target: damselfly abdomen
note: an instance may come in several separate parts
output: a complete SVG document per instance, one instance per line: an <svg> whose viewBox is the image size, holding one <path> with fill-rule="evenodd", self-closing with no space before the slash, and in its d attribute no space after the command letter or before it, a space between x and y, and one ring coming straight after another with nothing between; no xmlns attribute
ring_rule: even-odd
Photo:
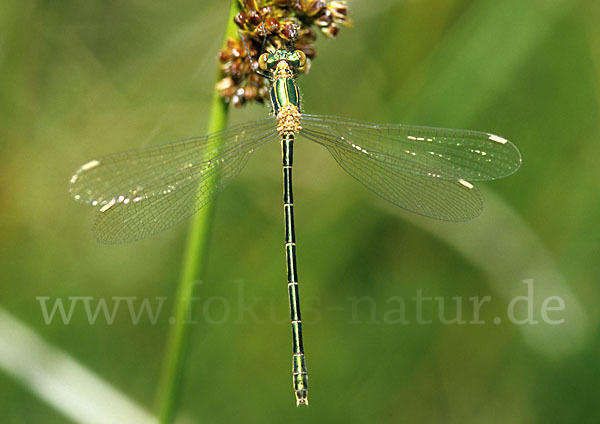
<svg viewBox="0 0 600 424"><path fill-rule="evenodd" d="M284 193L285 242L293 341L293 385L298 405L307 403L308 380L303 349L294 228L292 184L293 144L299 135L326 148L345 171L378 195L398 206L421 215L443 220L464 221L477 217L483 210L482 196L472 182L497 179L513 174L521 164L521 155L514 145L502 137L482 132L400 125L377 125L338 117L301 114L298 89L294 80L296 71L304 65L305 57L301 51L278 50L273 53L263 53L259 62L261 70L271 81L271 105L275 116L235 126L218 133L106 156L88 162L79 168L70 180L70 191L75 199L98 209L92 228L95 237L102 243L121 243L142 239L166 229L196 212L237 175L255 150L277 140L282 146Z"/></svg>

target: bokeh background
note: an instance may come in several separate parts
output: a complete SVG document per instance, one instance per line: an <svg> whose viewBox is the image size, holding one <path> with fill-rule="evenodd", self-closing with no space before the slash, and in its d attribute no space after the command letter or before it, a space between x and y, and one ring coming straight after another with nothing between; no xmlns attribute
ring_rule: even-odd
<svg viewBox="0 0 600 424"><path fill-rule="evenodd" d="M199 287L179 411L181 422L365 422L492 423L599 422L599 314L600 150L600 4L593 0L541 0L449 1L350 1L355 28L342 30L336 41L321 37L311 73L299 80L305 111L382 122L487 130L512 140L524 155L521 171L505 180L480 185L486 198L486 211L476 222L458 224L435 222L405 213L389 205L346 175L323 148L298 141L295 165L296 225L307 359L310 373L310 408L296 409L291 388L290 340L283 242L280 154L277 144L257 152L237 180L218 197L206 278ZM148 240L119 246L98 245L89 233L90 211L69 199L67 181L77 166L98 155L204 133L216 70L216 55L226 23L229 2L192 0L51 2L3 0L0 9L0 294L0 421L9 423L140 422L155 412L155 399L187 227L185 223ZM67 325L57 317L47 325L38 297L63 300L67 310L71 297L90 297L94 311L98 300L129 297L137 309L145 298L154 309L166 297L155 324L145 314L136 325L123 299L111 325L101 316L91 325L81 300ZM484 324L443 324L435 301L426 302L422 316L432 324L417 324L414 298L419 291L425 296L444 298L446 319L456 317L454 296L463 300L462 319L474 320L469 298L491 296L480 312ZM525 280L533 280L532 308L537 324L518 325L507 320L507 306L514 297L527 295ZM549 315L565 322L554 326L542 321L540 307L548 296L560 296L565 309ZM268 108L258 105L230 112L231 123L264 117ZM397 322L398 296L406 302L405 323ZM528 313L520 301L519 318Z"/></svg>

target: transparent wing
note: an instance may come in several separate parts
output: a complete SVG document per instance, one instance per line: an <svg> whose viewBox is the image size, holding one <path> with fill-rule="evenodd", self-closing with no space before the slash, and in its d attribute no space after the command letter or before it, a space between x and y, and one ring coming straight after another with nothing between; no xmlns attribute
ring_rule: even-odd
<svg viewBox="0 0 600 424"><path fill-rule="evenodd" d="M480 215L483 209L483 201L478 189L466 181L451 181L428 177L424 177L396 170L384 164L376 162L367 156L361 155L346 149L331 145L327 147L330 152L343 169L368 188L383 198L398 206L415 213L437 219L455 221L467 221Z"/></svg>
<svg viewBox="0 0 600 424"><path fill-rule="evenodd" d="M377 125L333 117L303 115L301 135L327 148L343 169L368 188L391 203L418 214L438 219L454 221L465 221L477 217L483 211L483 201L479 190L466 180L489 180L509 175L517 170L521 162L520 154L517 148L509 142L497 136L479 132L396 125Z"/></svg>
<svg viewBox="0 0 600 424"><path fill-rule="evenodd" d="M375 161L399 172L422 176L431 176L446 180L455 181L459 179L474 181L490 180L505 177L515 172L521 166L521 155L516 146L502 137L487 133L473 131L402 125L379 125L342 118L327 116L302 115L303 134L322 140L327 148L334 145L344 149L354 150L370 157ZM321 134L328 134L327 141L321 139Z"/></svg>
<svg viewBox="0 0 600 424"><path fill-rule="evenodd" d="M98 208L99 212L93 221L92 230L98 241L111 244L138 240L157 233L192 215L207 203L237 175L246 163L251 153L269 141L277 140L276 124L272 117L232 127L224 131L201 137L190 138L169 143L110 155L90 161L79 168L70 180L70 192L76 200Z"/></svg>

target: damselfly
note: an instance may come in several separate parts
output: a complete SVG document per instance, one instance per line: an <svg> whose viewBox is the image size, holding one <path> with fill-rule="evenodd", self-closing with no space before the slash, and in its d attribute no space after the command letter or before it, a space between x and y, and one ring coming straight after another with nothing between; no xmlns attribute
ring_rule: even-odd
<svg viewBox="0 0 600 424"><path fill-rule="evenodd" d="M497 179L514 173L522 163L520 153L514 145L502 137L482 132L400 125L377 125L338 117L301 114L299 91L294 78L307 59L303 52L280 49L272 53L263 53L259 60L260 72L271 81L271 104L275 120L271 117L235 126L218 133L106 156L88 162L79 168L70 180L70 191L75 199L99 209L92 227L95 238L104 243L123 243L145 238L166 229L199 210L237 175L255 150L278 140L282 146L286 261L293 342L293 387L298 405L307 403L308 380L303 347L295 241L292 187L293 146L298 135L325 147L345 171L375 193L394 204L421 215L447 221L465 221L476 217L482 212L483 202L479 190L470 182Z"/></svg>

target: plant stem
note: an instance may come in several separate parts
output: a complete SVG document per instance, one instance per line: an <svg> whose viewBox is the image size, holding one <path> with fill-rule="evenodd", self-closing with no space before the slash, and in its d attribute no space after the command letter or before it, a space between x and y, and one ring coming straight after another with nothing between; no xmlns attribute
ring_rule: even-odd
<svg viewBox="0 0 600 424"><path fill-rule="evenodd" d="M211 202L193 217L185 247L181 275L175 301L173 318L175 319L168 337L158 395L159 418L161 424L171 424L173 420L180 396L190 328L189 319L195 291L206 272L206 263L211 227L214 211L214 202ZM227 121L227 105L215 89L213 96L208 131L209 134L225 129ZM232 0L225 37L223 44L224 46L228 37L236 36L236 27L232 19L239 10L238 1ZM207 181L206 184L214 184L214 181ZM217 79L221 76L219 71Z"/></svg>

